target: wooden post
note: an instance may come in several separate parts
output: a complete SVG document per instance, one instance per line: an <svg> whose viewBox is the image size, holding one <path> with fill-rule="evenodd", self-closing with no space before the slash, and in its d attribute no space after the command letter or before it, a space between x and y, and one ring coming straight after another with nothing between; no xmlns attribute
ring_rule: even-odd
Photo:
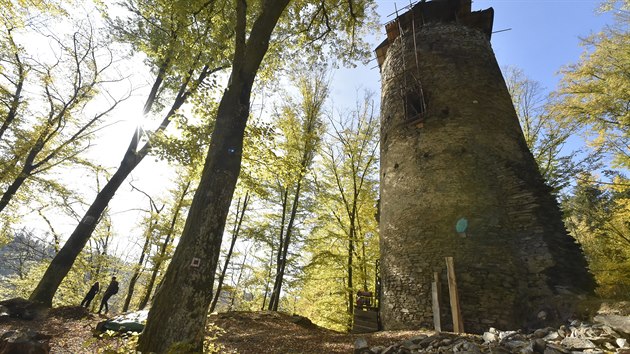
<svg viewBox="0 0 630 354"><path fill-rule="evenodd" d="M456 333L464 333L463 319L462 319L459 301L454 265L453 257L446 257L449 291L452 316L454 331Z"/></svg>
<svg viewBox="0 0 630 354"><path fill-rule="evenodd" d="M436 332L441 332L441 328L440 305L440 289L439 274L436 272L434 272L434 280L432 283L432 304L433 316L434 328Z"/></svg>

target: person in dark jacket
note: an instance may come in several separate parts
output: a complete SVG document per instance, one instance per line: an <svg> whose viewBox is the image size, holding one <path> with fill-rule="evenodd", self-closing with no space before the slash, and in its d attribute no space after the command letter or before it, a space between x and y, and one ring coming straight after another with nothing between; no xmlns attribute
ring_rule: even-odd
<svg viewBox="0 0 630 354"><path fill-rule="evenodd" d="M117 293L119 289L118 282L116 281L116 277L114 276L111 281L104 293L103 296L99 309L98 314L100 314L103 308L104 306L105 308L105 313L108 313L108 302L109 298Z"/></svg>
<svg viewBox="0 0 630 354"><path fill-rule="evenodd" d="M82 308L83 306L89 308L91 302L99 291L100 291L100 285L98 281L92 285L92 286L86 295L81 303Z"/></svg>

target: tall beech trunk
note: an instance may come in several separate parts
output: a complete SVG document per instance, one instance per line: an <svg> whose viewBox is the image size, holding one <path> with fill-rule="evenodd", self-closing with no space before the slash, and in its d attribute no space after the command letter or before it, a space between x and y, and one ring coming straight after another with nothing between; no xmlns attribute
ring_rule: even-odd
<svg viewBox="0 0 630 354"><path fill-rule="evenodd" d="M123 312L127 312L132 299L136 283L140 276L147 252L148 252L151 241L152 234L155 227L158 221L154 221L149 227L147 231L145 237L145 241L141 253L140 257L137 263L134 267L133 273L131 277L129 282L127 294L122 310Z"/></svg>
<svg viewBox="0 0 630 354"><path fill-rule="evenodd" d="M355 193L353 194L352 209L349 215L350 226L348 244L348 258L347 262L348 272L348 279L347 283L348 291L348 307L347 305L348 319L347 328L352 329L352 317L354 310L354 283L353 279L354 275L353 272L354 260L353 256L355 252L356 244L356 228L355 221L357 216L356 207L358 194L356 192L356 183L353 183Z"/></svg>
<svg viewBox="0 0 630 354"><path fill-rule="evenodd" d="M151 147L150 140L141 149L137 150L139 139L139 129L137 129L132 138L118 169L97 195L80 222L64 245L54 258L35 289L28 299L52 307L52 300L60 284L70 270L80 252L81 252L90 238L104 211L120 186L128 176L150 151ZM162 131L169 125L170 119L197 87L210 73L208 66L204 66L196 81L189 87L192 73L184 80L170 110L154 133ZM152 91L157 90L163 81L163 77L158 77L155 82ZM149 112L153 102L145 103L145 114Z"/></svg>
<svg viewBox="0 0 630 354"><path fill-rule="evenodd" d="M134 266L134 270L129 282L127 293L125 300L123 305L122 312L127 312L129 308L136 284L142 270L142 266L143 266L146 253L150 243L150 235L149 233L145 239L145 242L138 263Z"/></svg>
<svg viewBox="0 0 630 354"><path fill-rule="evenodd" d="M269 295L270 298L268 308L269 310L273 310L273 306L272 302L274 301L273 292L275 288L275 280L276 276L280 273L280 269L282 261L282 252L285 239L284 236L285 229L286 215L288 207L288 191L281 187L281 209L282 207L278 244L278 250L276 256L276 270L274 278L274 282L271 288L272 293L268 294L271 280L271 272L273 264L273 241L272 244L272 248L270 258L270 266L269 273L266 285L265 293L265 297L263 303L263 311L265 305L266 297Z"/></svg>
<svg viewBox="0 0 630 354"><path fill-rule="evenodd" d="M289 201L288 199L289 195L288 188L284 190L284 187L281 187L281 195L282 199L281 206L281 217L279 233L278 240L278 251L276 255L276 274L279 274L283 256L282 255L282 250L284 249L285 235L285 230L287 219L287 211L289 208Z"/></svg>
<svg viewBox="0 0 630 354"><path fill-rule="evenodd" d="M273 242L271 246L271 251L269 259L268 271L265 284L265 288L261 310L265 310L267 298L269 295L270 285L273 266L273 256L275 249L274 251Z"/></svg>
<svg viewBox="0 0 630 354"><path fill-rule="evenodd" d="M202 352L201 348L208 307L212 298L212 287L221 245L221 240L227 214L240 169L243 135L247 117L250 84L233 78L221 101L208 153L199 186L194 196L181 238L165 274L162 285L156 293L146 326L140 338L138 347L140 351L162 353L170 348L177 352ZM188 342L181 347L170 347L181 340ZM243 104L240 98L246 94L247 103Z"/></svg>
<svg viewBox="0 0 630 354"><path fill-rule="evenodd" d="M348 257L347 261L348 273L347 285L348 289L348 302L347 311L349 316L347 318L347 328L351 330L352 322L352 318L354 306L353 297L353 256L355 244L354 243L354 229L355 228L351 227L351 232L348 239Z"/></svg>
<svg viewBox="0 0 630 354"><path fill-rule="evenodd" d="M145 308L151 296L156 279L163 263L169 246L174 235L175 227L190 187L191 182L189 179L184 186L182 193L176 205L167 234L161 247L156 261L155 262L147 288L143 297L138 306L138 310L141 310Z"/></svg>
<svg viewBox="0 0 630 354"><path fill-rule="evenodd" d="M61 249L53 259L36 288L31 295L29 299L32 301L38 302L48 306L52 306L52 300L60 284L70 270L77 257L82 250L89 239L105 209L117 190L122 184L126 178L142 159L144 155L136 155L133 150L127 150L127 151L120 166L112 177L98 194L86 213L69 238ZM131 145L135 145L137 136L134 132Z"/></svg>
<svg viewBox="0 0 630 354"><path fill-rule="evenodd" d="M243 261L239 270L239 274L235 283L236 284L236 288L239 288L242 279L243 271L247 261L247 253L246 252L243 258ZM236 298L236 292L232 292L232 294L229 307L228 306L228 311L233 311Z"/></svg>
<svg viewBox="0 0 630 354"><path fill-rule="evenodd" d="M285 234L285 237L282 243L282 248L278 251L279 253L276 277L275 277L273 290L271 294L268 310L277 311L279 303L280 295L286 267L289 243L290 244L293 227L299 204L299 200L301 189L302 177L297 182L296 190L292 204L290 215ZM303 159L302 167L299 174L302 176L305 169L305 164Z"/></svg>
<svg viewBox="0 0 630 354"><path fill-rule="evenodd" d="M232 233L232 237L229 249L225 259L224 265L221 271L221 273L218 279L217 286L214 296L210 306L209 312L213 312L215 308L219 298L223 283L231 258L235 244L239 234L245 212L248 204L249 198L249 193L247 192L243 200L242 209L241 208L240 198L239 200L236 213L237 219L235 222L234 227Z"/></svg>
<svg viewBox="0 0 630 354"><path fill-rule="evenodd" d="M346 281L347 291L346 297L347 305L347 327L351 328L354 309L354 292L356 285L361 283L363 290L368 290L365 236L361 228L360 203L360 196L364 189L364 185L368 176L368 172L375 161L375 151L378 144L371 145L370 142L374 135L374 126L371 114L366 122L362 121L364 116L359 116L357 125L334 127L336 139L342 146L340 161L336 160L335 152L331 149L329 155L331 162L329 167L334 177L338 193L341 200L347 221L341 214L331 210L340 227L344 230L348 238L346 268L347 266L347 277ZM347 186L340 171L340 166L345 166L349 163L351 172L344 177L351 178L351 191ZM355 279L356 275L354 270L357 266L360 279Z"/></svg>
<svg viewBox="0 0 630 354"><path fill-rule="evenodd" d="M296 183L288 221L283 239L281 229L280 236L280 245L277 260L277 269L269 304L269 310L276 311L278 310L281 291L288 259L288 249L290 245L296 216L298 211L302 188L305 176L312 163L313 157L319 143L320 137L317 131L318 121L322 107L328 95L328 85L322 76L314 78L313 85L307 84L300 87L303 101L302 106L304 116L304 120L300 122L303 129L303 143L299 165L298 175ZM290 188L288 185L285 190L282 205L282 218L281 227L284 227L285 218L287 206L287 198Z"/></svg>
<svg viewBox="0 0 630 354"><path fill-rule="evenodd" d="M150 207L150 214L149 225L146 230L145 235L145 241L141 251L141 254L137 263L134 267L132 276L131 276L125 301L123 305L122 311L127 312L132 299L136 283L140 276L143 266L145 262L145 258L150 249L151 239L159 220L159 215L165 206L163 204L160 209L149 194L131 185L133 189L137 190L143 194L149 199Z"/></svg>
<svg viewBox="0 0 630 354"><path fill-rule="evenodd" d="M280 238L280 245L277 260L276 275L268 309L274 311L278 310L280 296L287 262L288 250L298 209L304 177L312 161L312 157L316 148L318 136L313 136L316 129L316 122L320 112L321 105L327 96L327 92L322 95L322 91L315 90L311 102L306 103L312 108L307 110L306 115L306 125L302 155L300 161L299 176L297 180L288 222L285 231L284 226L287 204L287 200L289 188L286 188L282 204L282 214ZM282 234L284 229L284 239Z"/></svg>
<svg viewBox="0 0 630 354"><path fill-rule="evenodd" d="M200 182L192 203L181 238L163 280L163 286L157 291L153 305L150 310L146 326L138 341L138 351L162 353L172 350L183 352L202 352L208 310L212 297L212 287L220 251L222 237L229 208L240 170L244 134L248 116L252 86L262 60L268 49L272 32L289 0L268 0L261 4L260 13L252 24L251 31L247 40L247 3L243 0L236 0L235 48L231 76L218 108L216 121Z"/></svg>
<svg viewBox="0 0 630 354"><path fill-rule="evenodd" d="M361 255L362 253L361 261L361 265L360 265L362 273L363 281L363 287L364 289L368 289L368 272L367 268L366 247L365 236L361 230L360 225L359 226L359 233L361 236Z"/></svg>

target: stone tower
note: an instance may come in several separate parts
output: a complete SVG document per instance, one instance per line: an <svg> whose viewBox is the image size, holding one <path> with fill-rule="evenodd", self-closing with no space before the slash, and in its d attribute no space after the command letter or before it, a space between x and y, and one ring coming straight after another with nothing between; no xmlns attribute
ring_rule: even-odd
<svg viewBox="0 0 630 354"><path fill-rule="evenodd" d="M490 44L494 9L471 12L471 0L435 0L418 3L386 26L388 38L376 49L382 76L381 129L381 212L380 217L382 280L381 318L385 329L432 327L431 284L434 271L442 274L442 284L446 284L445 257L454 257L464 324L467 332L480 332L492 326L502 329L511 329L557 321L571 315L571 307L578 295L591 293L595 284L579 247L567 233L556 201L545 184L527 147L509 94ZM442 296L444 329L449 327L448 296Z"/></svg>

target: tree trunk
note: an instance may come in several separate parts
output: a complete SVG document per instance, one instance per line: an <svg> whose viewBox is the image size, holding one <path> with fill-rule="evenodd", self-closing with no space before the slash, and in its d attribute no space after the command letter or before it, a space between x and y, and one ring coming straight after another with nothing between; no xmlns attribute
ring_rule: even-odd
<svg viewBox="0 0 630 354"><path fill-rule="evenodd" d="M281 187L282 210L280 226L278 242L278 252L276 256L276 274L278 274L280 270L280 266L282 261L282 252L280 251L284 249L285 234L285 230L286 216L288 205L288 198L289 194L288 189L284 189L284 187Z"/></svg>
<svg viewBox="0 0 630 354"><path fill-rule="evenodd" d="M141 352L165 353L168 349L191 352L202 352L208 308L212 299L212 287L218 260L223 232L232 197L240 170L244 133L248 117L252 85L263 58L267 51L272 32L289 0L271 0L261 3L261 12L253 23L249 37L246 42L246 1L236 0L236 11L235 46L231 77L218 108L216 121L199 186L195 194L180 241L165 275L162 286L157 292L144 330L139 339L138 348Z"/></svg>
<svg viewBox="0 0 630 354"><path fill-rule="evenodd" d="M320 139L317 129L319 117L321 113L321 108L328 94L328 84L323 81L323 77L316 77L312 86L301 79L302 84L300 89L302 96L301 108L303 109L304 117L300 121L302 132L301 143L303 142L302 150L298 150L302 154L299 165L293 199L290 211L289 220L286 229L284 238L281 243L281 248L278 254L278 258L277 271L269 305L269 310L278 311L283 280L288 260L288 250L291 240L292 233L300 201L302 184L310 167ZM290 185L288 185L283 203L283 225L285 215L286 201Z"/></svg>
<svg viewBox="0 0 630 354"><path fill-rule="evenodd" d="M127 312L133 296L135 285L140 275L144 262L145 256L149 248L150 243L153 230L157 221L156 221L150 225L145 238L145 242L143 246L142 251L138 263L134 266L134 271L130 279L127 294L122 310L122 312Z"/></svg>
<svg viewBox="0 0 630 354"><path fill-rule="evenodd" d="M348 291L348 304L347 309L348 315L348 322L347 326L349 330L352 324L353 306L353 300L354 296L353 289L353 263L354 241L354 228L355 227L351 226L351 231L348 242L348 261L347 259L348 275L347 283Z"/></svg>
<svg viewBox="0 0 630 354"><path fill-rule="evenodd" d="M270 299L269 310L276 311L278 310L280 295L287 261L288 249L299 204L302 183L310 162L309 156L313 153L313 145L309 142L310 137L307 136L302 157L300 163L299 177L297 180L296 188L284 239L281 239L281 248L278 254L277 270L272 293ZM288 193L288 187L283 202L282 226L284 223L286 204ZM311 135L314 124L309 124L306 132ZM313 123L316 117L307 117L307 119L313 119Z"/></svg>
<svg viewBox="0 0 630 354"><path fill-rule="evenodd" d="M235 220L234 231L233 229L231 244L225 259L224 266L218 279L217 288L215 292L214 297L210 306L209 312L213 312L215 308L220 295L223 283L231 257L240 229L242 222L247 207L249 196L246 192L241 211L240 208L240 199L239 201L239 205L237 208L237 216L238 220Z"/></svg>
<svg viewBox="0 0 630 354"><path fill-rule="evenodd" d="M162 264L161 260L154 265L149 282L148 282L146 290L143 297L140 302L138 306L138 310L143 310L146 306L147 305L152 293L155 282L156 279Z"/></svg>
<svg viewBox="0 0 630 354"><path fill-rule="evenodd" d="M366 247L365 240L365 236L362 232L361 235L361 252L362 256L361 261L361 265L363 281L363 285L364 289L368 289L368 270L365 245Z"/></svg>
<svg viewBox="0 0 630 354"><path fill-rule="evenodd" d="M195 194L181 238L163 280L163 286L157 291L145 329L139 341L139 349L143 352L153 352L162 353L170 349L183 352L200 352L208 307L212 298L212 285L220 251L221 239L229 207L240 169L243 136L248 106L239 102L240 89L234 89L234 82L223 96L200 184ZM180 347L171 347L182 340L187 341Z"/></svg>
<svg viewBox="0 0 630 354"><path fill-rule="evenodd" d="M241 281L243 273L243 270L247 260L247 253L245 253L239 272L239 275L235 284L236 284L235 288L239 288ZM228 306L228 311L233 311L234 306L236 298L236 292L232 292L232 295L229 307Z"/></svg>
<svg viewBox="0 0 630 354"><path fill-rule="evenodd" d="M301 189L302 177L297 182L296 190L292 204L289 220L285 234L285 238L283 242L283 246L282 250L279 250L280 255L279 260L278 269L274 283L274 287L270 298L269 309L277 312L278 308L283 279L287 261L288 248L289 246L294 223L298 208ZM302 167L300 171L300 176L304 175L306 161L302 160Z"/></svg>
<svg viewBox="0 0 630 354"><path fill-rule="evenodd" d="M276 269L272 291L270 295L268 309L273 311L274 304L276 300L275 298L276 284L277 278L280 273L283 256L284 245L285 239L285 226L288 203L287 204L289 194L288 189L284 189L284 187L281 187L282 210L279 234L278 247L278 252L276 256ZM271 274L271 269L270 271L269 277Z"/></svg>
<svg viewBox="0 0 630 354"><path fill-rule="evenodd" d="M122 313L127 312L132 298L133 296L135 285L140 275L140 268L136 265L134 268L134 272L131 277L130 280L127 293L124 304L123 303Z"/></svg>
<svg viewBox="0 0 630 354"><path fill-rule="evenodd" d="M65 244L52 261L36 288L30 296L29 300L39 302L48 306L52 306L52 300L61 282L65 277L92 234L101 217L103 212L118 189L127 177L150 151L152 146L150 140L141 149L137 149L140 137L138 127L132 138L118 169L98 194L86 213ZM155 129L154 134L164 130L170 124L170 119L192 93L208 75L220 69L208 70L207 64L201 71L197 79L192 83L191 71L181 85L172 105L159 127ZM154 83L152 92L158 88L162 82L163 78L159 76ZM148 101L145 105L145 114L149 111L154 101Z"/></svg>
<svg viewBox="0 0 630 354"><path fill-rule="evenodd" d="M269 261L267 279L266 277L265 289L262 306L261 305L261 310L265 310L266 302L269 295L270 285L273 266L273 255L274 251L273 242L272 244L271 251Z"/></svg>
<svg viewBox="0 0 630 354"><path fill-rule="evenodd" d="M70 270L80 252L81 252L89 239L105 209L117 190L127 177L142 159L144 155L136 156L134 151L128 150L120 166L116 172L97 195L90 207L65 244L53 259L36 288L31 295L29 300L41 303L47 306L52 306L52 300L60 284Z"/></svg>
<svg viewBox="0 0 630 354"><path fill-rule="evenodd" d="M173 237L176 223L182 208L186 196L190 187L191 182L189 179L184 187L181 195L175 208L169 229L159 254L158 259L155 263L152 272L145 294L138 307L138 311L145 308L151 296L151 295L155 281L162 265L169 245Z"/></svg>
<svg viewBox="0 0 630 354"><path fill-rule="evenodd" d="M276 278L280 272L283 256L282 257L284 247L285 237L285 228L286 216L288 205L288 197L289 193L287 188L285 190L284 186L280 186L281 200L281 217L278 240L278 251L276 255L276 262L275 264L276 268L273 285L271 288L271 294L268 293L271 280L271 274L273 263L273 241L272 244L272 249L270 261L270 266L267 283L266 282L265 297L263 303L263 309L264 311L265 301L268 295L269 295L269 301L268 310L273 310L275 300Z"/></svg>
<svg viewBox="0 0 630 354"><path fill-rule="evenodd" d="M348 247L348 258L347 262L348 272L348 307L347 305L348 312L348 329L351 329L352 323L352 317L354 310L354 301L353 262L353 257L355 250L356 228L356 208L357 198L356 187L356 183L353 183L355 192L353 194L352 206L349 217L350 225Z"/></svg>

